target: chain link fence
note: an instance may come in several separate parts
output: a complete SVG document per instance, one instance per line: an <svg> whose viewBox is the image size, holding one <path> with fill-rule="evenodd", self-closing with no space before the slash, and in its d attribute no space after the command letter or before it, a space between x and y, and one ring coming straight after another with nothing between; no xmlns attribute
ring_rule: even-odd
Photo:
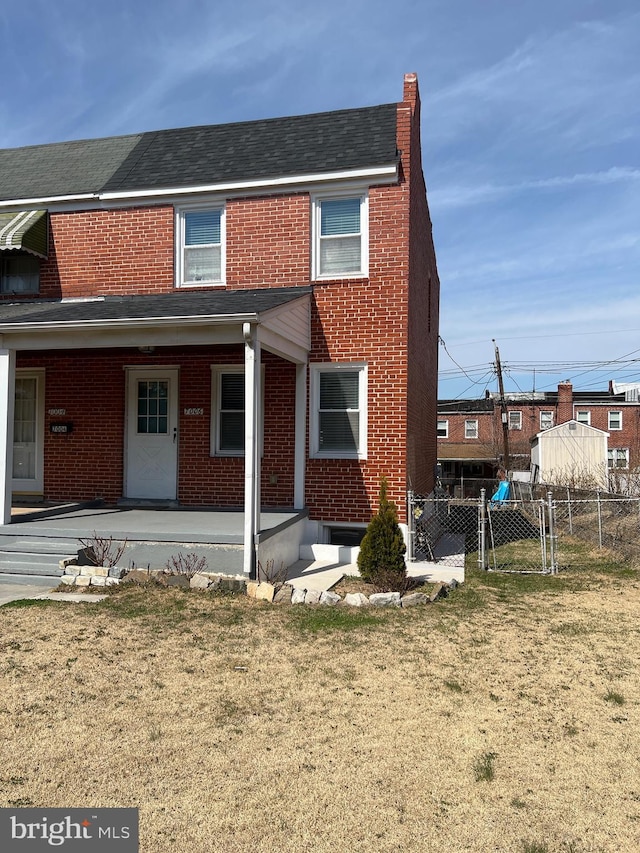
<svg viewBox="0 0 640 853"><path fill-rule="evenodd" d="M640 560L640 499L597 492L592 493L560 488L546 490L511 491L524 496L511 500L492 502L484 491L479 498L464 499L435 494L427 497L409 494L409 560L460 566L462 561L488 570L539 573L554 573L563 568L579 567L589 561L601 559L605 550L622 563Z"/></svg>
<svg viewBox="0 0 640 853"><path fill-rule="evenodd" d="M619 562L632 562L640 559L640 498L623 497L601 492L592 493L566 489L555 489L553 500L557 541L558 562L560 567L577 567L589 558L589 551L574 546L578 544L600 553L606 549Z"/></svg>
<svg viewBox="0 0 640 853"><path fill-rule="evenodd" d="M478 498L465 499L452 497L444 493L427 496L420 496L409 492L409 544L408 551L409 559L413 561L437 563L454 568L464 566L465 555L478 550Z"/></svg>

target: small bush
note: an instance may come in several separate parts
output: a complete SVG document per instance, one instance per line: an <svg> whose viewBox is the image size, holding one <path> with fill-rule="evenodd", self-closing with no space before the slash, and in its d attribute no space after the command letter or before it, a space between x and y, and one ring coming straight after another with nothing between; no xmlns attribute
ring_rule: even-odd
<svg viewBox="0 0 640 853"><path fill-rule="evenodd" d="M125 552L127 544L127 538L123 541L114 540L112 536L107 537L100 535L95 530L92 536L78 540L85 551L85 555L97 566L115 567Z"/></svg>
<svg viewBox="0 0 640 853"><path fill-rule="evenodd" d="M183 575L189 578L198 573L206 572L208 564L206 558L195 553L186 553L180 552L176 555L172 555L167 562L166 569L169 573Z"/></svg>
<svg viewBox="0 0 640 853"><path fill-rule="evenodd" d="M358 568L363 581L373 584L378 591L404 591L409 587L404 556L406 548L398 522L397 506L387 498L387 480L383 476L380 487L378 513L372 517L362 540L358 557Z"/></svg>

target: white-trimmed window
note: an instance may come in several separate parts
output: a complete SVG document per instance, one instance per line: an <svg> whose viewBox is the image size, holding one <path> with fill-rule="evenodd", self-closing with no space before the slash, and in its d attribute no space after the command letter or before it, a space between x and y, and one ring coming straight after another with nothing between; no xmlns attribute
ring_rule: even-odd
<svg viewBox="0 0 640 853"><path fill-rule="evenodd" d="M220 284L224 282L225 262L224 239L225 235L224 220L224 206L217 206L179 209L177 213L177 261L176 265L178 286L195 286L211 284Z"/></svg>
<svg viewBox="0 0 640 853"><path fill-rule="evenodd" d="M212 413L211 436L211 455L243 456L245 451L245 375L243 366L222 366L212 368Z"/></svg>
<svg viewBox="0 0 640 853"><path fill-rule="evenodd" d="M323 458L366 458L367 450L367 368L365 364L349 364L311 365L311 425L310 452L312 457Z"/></svg>
<svg viewBox="0 0 640 853"><path fill-rule="evenodd" d="M366 193L334 196L315 196L312 201L313 251L313 279L328 279L364 276L368 274L368 197Z"/></svg>
<svg viewBox="0 0 640 853"><path fill-rule="evenodd" d="M608 448L608 465L609 469L627 469L629 466L629 452L628 448Z"/></svg>
<svg viewBox="0 0 640 853"><path fill-rule="evenodd" d="M465 431L464 435L465 439L478 439L478 421L474 419L469 419L465 421Z"/></svg>
<svg viewBox="0 0 640 853"><path fill-rule="evenodd" d="M550 429L553 425L554 418L553 411L540 411L540 429L545 430Z"/></svg>
<svg viewBox="0 0 640 853"><path fill-rule="evenodd" d="M7 294L33 294L39 292L40 269L40 262L38 258L27 253L9 252L1 252L0 257L0 292Z"/></svg>
<svg viewBox="0 0 640 853"><path fill-rule="evenodd" d="M522 430L522 411L508 411L508 426L509 430Z"/></svg>
<svg viewBox="0 0 640 853"><path fill-rule="evenodd" d="M622 430L622 411L609 411L608 416L608 430Z"/></svg>
<svg viewBox="0 0 640 853"><path fill-rule="evenodd" d="M437 437L442 438L448 438L448 433L449 423L447 419L437 419Z"/></svg>
<svg viewBox="0 0 640 853"><path fill-rule="evenodd" d="M576 413L576 421L583 424L590 425L591 421L591 412L588 410L578 410Z"/></svg>

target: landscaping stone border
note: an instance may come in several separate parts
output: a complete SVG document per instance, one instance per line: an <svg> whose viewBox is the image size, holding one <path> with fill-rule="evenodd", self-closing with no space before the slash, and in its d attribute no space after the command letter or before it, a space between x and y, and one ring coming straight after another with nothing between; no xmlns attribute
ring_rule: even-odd
<svg viewBox="0 0 640 853"><path fill-rule="evenodd" d="M126 583L145 584L153 581L165 586L188 588L194 590L213 592L245 593L249 597L275 604L288 603L294 605L298 604L355 607L411 607L431 603L446 596L460 584L457 580L434 583L429 594L422 592L414 592L403 595L399 592L373 593L368 597L362 593L347 593L343 598L335 592L294 587L286 583L280 586L265 582L247 581L243 576L231 576L208 573L196 573L190 577L184 574L172 574L162 570L145 570L75 564L68 560L64 560L59 564L64 573L59 581L67 587L103 587Z"/></svg>

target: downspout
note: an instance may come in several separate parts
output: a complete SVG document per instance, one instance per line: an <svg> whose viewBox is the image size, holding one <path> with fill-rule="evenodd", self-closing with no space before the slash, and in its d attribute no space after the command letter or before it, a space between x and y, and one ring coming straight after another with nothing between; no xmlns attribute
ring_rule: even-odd
<svg viewBox="0 0 640 853"><path fill-rule="evenodd" d="M243 562L243 571L246 577L256 577L257 561L256 553L257 545L257 537L260 527L260 480L258 442L259 438L258 421L258 413L260 366L260 347L256 337L255 328L249 323L244 323L242 329L244 341L245 365L245 464Z"/></svg>

